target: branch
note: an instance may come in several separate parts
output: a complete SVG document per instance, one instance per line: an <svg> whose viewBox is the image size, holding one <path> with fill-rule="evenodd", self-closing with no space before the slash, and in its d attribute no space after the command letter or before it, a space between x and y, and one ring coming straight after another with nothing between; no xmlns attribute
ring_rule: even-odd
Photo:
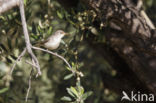
<svg viewBox="0 0 156 103"><path fill-rule="evenodd" d="M18 61L20 61L23 56L24 56L26 52L26 48L24 48L24 49L20 55L18 57L12 67L10 73L11 76L12 74L12 73Z"/></svg>
<svg viewBox="0 0 156 103"><path fill-rule="evenodd" d="M26 96L25 100L27 103L29 94L31 87L31 80L33 71L33 67L30 73L29 80L29 86L28 87Z"/></svg>
<svg viewBox="0 0 156 103"><path fill-rule="evenodd" d="M38 67L34 64L26 60L26 63L31 65L36 68Z"/></svg>
<svg viewBox="0 0 156 103"><path fill-rule="evenodd" d="M33 46L32 47L32 48L38 50L46 52L55 56L56 56L61 59L66 63L73 73L74 75L75 73L75 71L71 69L73 68L71 66L65 58L58 54L48 50L45 50L45 49Z"/></svg>
<svg viewBox="0 0 156 103"><path fill-rule="evenodd" d="M27 50L30 55L34 61L36 66L38 66L36 68L38 72L37 75L41 75L40 66L38 61L36 57L32 51L31 46L31 45L28 32L27 27L26 21L25 18L24 7L23 0L20 0L20 7L19 5L20 10L21 18L23 29L25 41Z"/></svg>
<svg viewBox="0 0 156 103"><path fill-rule="evenodd" d="M0 14L2 14L2 13L7 11L12 8L16 6L19 6L19 0L0 0Z"/></svg>

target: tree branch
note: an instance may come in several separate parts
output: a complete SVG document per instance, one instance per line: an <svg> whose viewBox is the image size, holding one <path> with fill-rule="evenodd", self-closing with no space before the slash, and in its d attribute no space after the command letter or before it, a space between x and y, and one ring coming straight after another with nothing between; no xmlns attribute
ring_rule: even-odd
<svg viewBox="0 0 156 103"><path fill-rule="evenodd" d="M27 27L27 26L25 18L24 7L23 0L20 0L20 5L19 6L20 10L21 18L23 29L25 41L27 50L30 55L34 61L36 66L38 67L36 67L38 72L37 75L41 75L40 66L38 61L31 48L31 45L28 32Z"/></svg>
<svg viewBox="0 0 156 103"><path fill-rule="evenodd" d="M16 6L19 6L19 2L22 0L0 0L0 14L2 14L2 13L7 11L12 8Z"/></svg>
<svg viewBox="0 0 156 103"><path fill-rule="evenodd" d="M31 87L31 80L33 71L33 67L30 73L29 80L29 84L28 82L29 86L28 87L26 96L25 100L27 103L29 94Z"/></svg>
<svg viewBox="0 0 156 103"><path fill-rule="evenodd" d="M72 71L73 73L74 75L75 73L75 72L72 68L72 67L65 58L58 54L48 50L45 50L45 49L33 46L32 47L32 48L38 50L43 51L58 57L64 61Z"/></svg>
<svg viewBox="0 0 156 103"><path fill-rule="evenodd" d="M24 48L24 49L20 55L18 57L14 63L11 69L10 74L11 76L12 74L12 73L18 61L20 61L23 56L24 56L26 52L26 48Z"/></svg>

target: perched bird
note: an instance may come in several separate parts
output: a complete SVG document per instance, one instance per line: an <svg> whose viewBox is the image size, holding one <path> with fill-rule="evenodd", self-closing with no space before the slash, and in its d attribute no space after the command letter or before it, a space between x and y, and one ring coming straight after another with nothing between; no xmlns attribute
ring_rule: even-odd
<svg viewBox="0 0 156 103"><path fill-rule="evenodd" d="M57 30L56 32L49 37L48 38L48 39L39 43L37 43L37 46L40 45L38 46L42 46L50 50L54 50L58 48L63 37L69 33L66 33L62 30Z"/></svg>

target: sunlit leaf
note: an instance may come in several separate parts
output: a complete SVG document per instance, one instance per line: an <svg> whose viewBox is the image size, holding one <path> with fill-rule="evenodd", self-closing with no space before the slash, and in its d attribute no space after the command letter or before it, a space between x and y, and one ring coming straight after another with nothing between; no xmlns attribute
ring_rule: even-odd
<svg viewBox="0 0 156 103"><path fill-rule="evenodd" d="M82 86L78 86L78 89L81 95L84 94L84 88Z"/></svg>
<svg viewBox="0 0 156 103"><path fill-rule="evenodd" d="M67 90L68 94L75 98L76 97L73 93L70 88L65 89Z"/></svg>
<svg viewBox="0 0 156 103"><path fill-rule="evenodd" d="M63 101L72 101L72 99L70 97L64 96L60 99Z"/></svg>
<svg viewBox="0 0 156 103"><path fill-rule="evenodd" d="M71 86L70 89L78 98L78 93L76 89L75 88Z"/></svg>
<svg viewBox="0 0 156 103"><path fill-rule="evenodd" d="M47 34L47 35L51 35L52 31L52 26L48 29Z"/></svg>
<svg viewBox="0 0 156 103"><path fill-rule="evenodd" d="M60 19L63 19L63 14L61 12L57 11L57 14Z"/></svg>
<svg viewBox="0 0 156 103"><path fill-rule="evenodd" d="M8 88L2 88L4 89L0 89L0 94L4 93L10 89Z"/></svg>
<svg viewBox="0 0 156 103"><path fill-rule="evenodd" d="M66 75L64 78L64 80L67 80L71 78L72 76L73 78L73 72L72 74Z"/></svg>

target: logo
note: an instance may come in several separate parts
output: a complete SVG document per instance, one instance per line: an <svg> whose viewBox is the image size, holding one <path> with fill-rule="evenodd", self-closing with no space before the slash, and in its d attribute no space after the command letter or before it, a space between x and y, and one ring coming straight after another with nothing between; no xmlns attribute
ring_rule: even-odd
<svg viewBox="0 0 156 103"><path fill-rule="evenodd" d="M142 101L140 102L145 101L154 101L154 94L142 94L138 91L137 93L134 93L132 90L130 95L126 95L128 94L124 91L122 91L123 97L122 95L121 101L127 100L130 101Z"/></svg>

